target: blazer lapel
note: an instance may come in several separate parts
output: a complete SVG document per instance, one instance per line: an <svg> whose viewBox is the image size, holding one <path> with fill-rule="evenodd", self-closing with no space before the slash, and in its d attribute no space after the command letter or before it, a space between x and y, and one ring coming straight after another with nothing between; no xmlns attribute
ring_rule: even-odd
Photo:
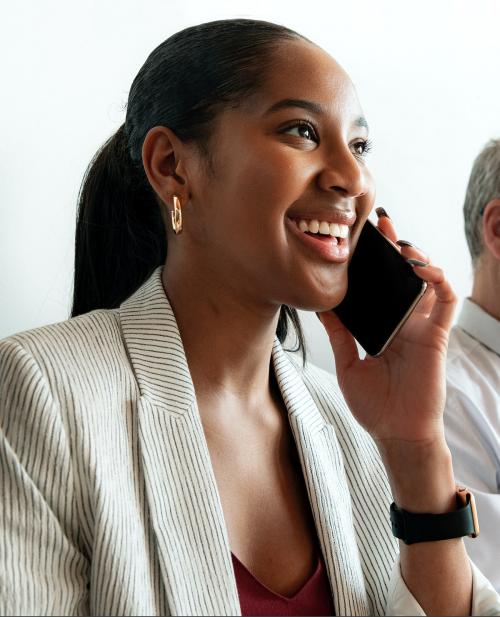
<svg viewBox="0 0 500 617"><path fill-rule="evenodd" d="M273 362L278 383L289 414L290 423L299 455L319 539L326 565L337 615L366 615L370 613L353 523L350 493L343 462L342 452L334 428L324 420L296 367L283 350L276 337L273 349Z"/></svg>
<svg viewBox="0 0 500 617"><path fill-rule="evenodd" d="M240 607L223 511L197 406L194 388L175 317L161 282L162 265L150 277L120 308L120 318L124 339L140 392L138 407L139 442L143 464L147 496L151 520L157 542L159 558L170 611L174 615L242 615ZM353 525L349 491L340 448L333 427L325 422L294 364L283 350L276 336L272 352L272 361L299 455L320 543L327 568L337 614L362 615L369 611Z"/></svg>
<svg viewBox="0 0 500 617"><path fill-rule="evenodd" d="M196 406L191 406L181 418L177 418L162 408L141 399L139 410L140 441L148 500L169 607L171 615L241 615L237 589L231 559L229 542L221 505L201 424Z"/></svg>
<svg viewBox="0 0 500 617"><path fill-rule="evenodd" d="M147 497L169 608L172 615L241 615L227 532L209 453L197 407L194 389L174 315L161 283L161 266L142 287L120 306L120 317L127 348L140 390L138 409L139 443L143 465Z"/></svg>

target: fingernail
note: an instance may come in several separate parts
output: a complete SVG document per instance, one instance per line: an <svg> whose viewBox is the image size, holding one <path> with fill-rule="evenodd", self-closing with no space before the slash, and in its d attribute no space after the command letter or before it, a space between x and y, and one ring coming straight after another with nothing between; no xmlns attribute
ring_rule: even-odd
<svg viewBox="0 0 500 617"><path fill-rule="evenodd" d="M419 251L425 253L425 251L424 251L412 243L408 241L404 240L397 240L396 243L397 244L402 247L407 247L414 248Z"/></svg>
<svg viewBox="0 0 500 617"><path fill-rule="evenodd" d="M377 207L375 210L376 213L379 218L383 216L389 218L390 220L390 218L386 211L383 207Z"/></svg>
<svg viewBox="0 0 500 617"><path fill-rule="evenodd" d="M429 262L424 262L424 261L412 258L409 258L405 261L411 265L416 266L425 267L429 265Z"/></svg>

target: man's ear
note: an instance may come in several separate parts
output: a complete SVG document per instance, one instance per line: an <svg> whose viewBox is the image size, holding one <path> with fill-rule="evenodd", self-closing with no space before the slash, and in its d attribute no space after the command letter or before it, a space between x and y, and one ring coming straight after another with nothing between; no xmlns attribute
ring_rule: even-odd
<svg viewBox="0 0 500 617"><path fill-rule="evenodd" d="M484 245L497 260L500 260L500 198L490 201L485 208L483 215L483 239Z"/></svg>
<svg viewBox="0 0 500 617"><path fill-rule="evenodd" d="M154 191L163 202L172 206L172 199L174 194L178 196L183 205L189 200L189 189L187 175L183 160L184 146L169 127L155 126L148 131L144 140L142 148L142 159L146 175Z"/></svg>

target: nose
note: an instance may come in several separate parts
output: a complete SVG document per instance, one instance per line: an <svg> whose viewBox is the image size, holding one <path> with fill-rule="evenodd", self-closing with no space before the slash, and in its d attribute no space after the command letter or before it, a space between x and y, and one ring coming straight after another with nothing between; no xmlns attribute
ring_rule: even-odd
<svg viewBox="0 0 500 617"><path fill-rule="evenodd" d="M332 153L320 174L318 180L321 188L328 191L335 191L342 197L358 198L370 191L370 175L365 168L363 162L359 162L346 144L332 152Z"/></svg>

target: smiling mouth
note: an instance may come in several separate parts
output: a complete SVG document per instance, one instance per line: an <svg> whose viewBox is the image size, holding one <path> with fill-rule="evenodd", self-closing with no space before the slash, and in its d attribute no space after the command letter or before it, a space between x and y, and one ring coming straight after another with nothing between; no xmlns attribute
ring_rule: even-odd
<svg viewBox="0 0 500 617"><path fill-rule="evenodd" d="M287 226L292 233L300 242L309 255L333 263L346 263L349 257L350 252L349 239L349 226L342 224L333 224L325 221L323 224L318 221L313 220L309 223L303 219L297 220L286 216Z"/></svg>
<svg viewBox="0 0 500 617"><path fill-rule="evenodd" d="M327 241L336 244L341 245L346 244L349 234L349 226L344 224L334 223L326 221L320 221L316 219L311 220L301 219L290 219L298 228L304 234L319 240Z"/></svg>

